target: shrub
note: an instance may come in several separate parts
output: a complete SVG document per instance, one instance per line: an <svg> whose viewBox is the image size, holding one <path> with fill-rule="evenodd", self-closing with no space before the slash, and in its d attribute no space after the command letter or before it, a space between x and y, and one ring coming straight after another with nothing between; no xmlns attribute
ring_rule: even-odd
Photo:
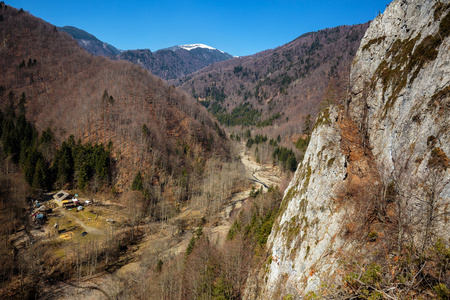
<svg viewBox="0 0 450 300"><path fill-rule="evenodd" d="M378 237L378 233L375 231L371 231L368 235L368 237L369 241L374 242L372 241L376 241Z"/></svg>
<svg viewBox="0 0 450 300"><path fill-rule="evenodd" d="M438 298L444 300L450 299L450 291L444 283L440 283L440 284L435 285L433 289L435 293L436 293Z"/></svg>

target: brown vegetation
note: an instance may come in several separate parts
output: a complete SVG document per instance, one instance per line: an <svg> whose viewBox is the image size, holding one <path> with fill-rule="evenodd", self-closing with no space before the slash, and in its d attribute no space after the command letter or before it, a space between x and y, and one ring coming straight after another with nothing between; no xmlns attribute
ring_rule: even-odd
<svg viewBox="0 0 450 300"><path fill-rule="evenodd" d="M153 299L240 299L250 271L254 268L261 266L265 259L265 245L281 200L281 194L278 189L271 189L268 194L260 195L254 200L254 206L243 210L236 219L228 234L227 239L222 245L218 245L212 240L207 228L202 224L194 230L186 251L170 257L162 256L167 245L161 244L157 245L142 258L142 264L148 266L143 274L139 272L138 276L122 278L128 288L127 293L118 299L146 297L151 294Z"/></svg>
<svg viewBox="0 0 450 300"><path fill-rule="evenodd" d="M123 201L122 205L127 207L120 212L128 218L121 230L109 232L86 244L67 244L51 234L47 238L35 237L30 232L36 228L30 221L30 204L28 196L38 197L40 190L31 189L23 179L23 169L0 147L0 221L9 225L2 228L0 254L4 264L0 276L0 295L25 298L41 296L49 282L79 278L106 270L112 271L126 262L134 246L143 236L142 226L169 219L179 213L184 206L194 202L203 209L215 214L237 185L240 164L225 163L229 158L229 147L224 133L203 108L193 99L132 63L112 61L102 57L94 57L84 51L66 34L57 31L55 27L24 12L1 3L0 50L0 110L24 114L36 127L40 134L49 127L56 137L49 149L41 149L47 163L51 163L52 155L70 135L84 143L102 143L110 148L114 164L110 180L103 187L93 179L83 192L91 195L97 191ZM121 193L129 189L138 170L142 175L142 189ZM20 248L15 247L15 236L28 236ZM95 237L88 234L85 241Z"/></svg>
<svg viewBox="0 0 450 300"><path fill-rule="evenodd" d="M368 299L402 299L419 297L425 299L447 299L450 295L448 288L450 271L449 265L450 251L444 240L436 238L439 226L449 215L444 199L439 196L448 183L442 180L447 169L449 160L446 154L432 142L436 139L429 138L429 156L428 160L429 174L423 179L416 179L410 174L411 158L403 153L394 157L394 168L376 165L369 146L364 137L364 126L359 130L354 122L342 113L338 123L342 135L341 148L346 157L347 174L342 192L336 201L338 205L344 205L354 211L343 226L342 236L352 243L357 245L358 251L352 252L351 257L343 258L342 270L339 272L343 279L343 286L324 285L319 292L307 294L311 299L319 296L326 299L357 297ZM417 206L421 207L420 211L414 210Z"/></svg>
<svg viewBox="0 0 450 300"><path fill-rule="evenodd" d="M55 27L14 8L3 6L1 10L3 18L0 34L3 38L1 49L0 64L2 71L0 82L1 92L0 96L2 109L9 104L8 93L12 90L16 96L25 93L27 99L25 105L27 118L36 124L38 131L51 127L59 143L72 133L83 142L102 143L106 145L111 139L113 146L113 156L117 161L118 173L114 184L118 190L127 189L137 165L145 173L152 165L157 164L157 173L163 170L168 174L179 174L184 166L192 163L207 152L224 154L225 143L214 128L214 124L206 112L194 100L158 79L139 67L127 62L115 62L102 57L94 57L84 51L69 37L64 33L58 32ZM179 153L180 144L188 145L189 153ZM13 105L18 108L18 100L14 99Z"/></svg>
<svg viewBox="0 0 450 300"><path fill-rule="evenodd" d="M250 56L238 58L214 64L196 73L174 82L187 92L191 93L205 106L218 116L224 115L225 125L236 123L231 120L238 109L247 113L247 119L242 121L244 125L254 125L255 133L270 134L273 138L280 134L283 140L291 139L296 140L301 131L301 126L307 115L311 115L313 119L317 116L321 102L326 98L324 94L330 80L346 89L350 64L354 56L368 24L351 26L343 26L321 30L303 35L288 44ZM242 119L246 115L240 115ZM254 119L249 122L249 118Z"/></svg>

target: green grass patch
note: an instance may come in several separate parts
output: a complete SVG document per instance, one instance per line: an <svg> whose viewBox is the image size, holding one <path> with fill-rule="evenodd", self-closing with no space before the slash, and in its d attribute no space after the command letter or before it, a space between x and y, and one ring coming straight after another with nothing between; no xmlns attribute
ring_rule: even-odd
<svg viewBox="0 0 450 300"><path fill-rule="evenodd" d="M387 36L382 36L380 37L379 37L375 39L371 39L368 43L363 46L362 50L364 51L368 50L371 46L377 44L377 45L384 41L386 37Z"/></svg>

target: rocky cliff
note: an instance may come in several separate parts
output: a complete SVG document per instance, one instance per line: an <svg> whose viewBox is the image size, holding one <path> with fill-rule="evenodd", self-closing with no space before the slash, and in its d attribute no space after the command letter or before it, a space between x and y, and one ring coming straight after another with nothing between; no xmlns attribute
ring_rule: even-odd
<svg viewBox="0 0 450 300"><path fill-rule="evenodd" d="M416 224L415 228L410 228L410 238L423 243L429 242L425 236L431 228L424 230L418 223L426 222L423 212L428 210L430 204L441 214L441 206L448 206L450 195L448 164L448 155L450 151L449 111L450 81L450 28L449 1L393 1L384 15L377 18L363 40L359 51L354 61L351 76L352 87L350 100L347 106L350 116L358 124L360 131L370 147L384 181L394 181L399 191L406 199L402 206L409 216L408 220ZM449 229L435 233L449 238ZM437 194L432 196L427 193Z"/></svg>
<svg viewBox="0 0 450 300"><path fill-rule="evenodd" d="M374 295L395 300L402 295L411 296L414 288L419 295L424 280L434 287L450 283L440 279L448 271L431 271L434 261L427 265L422 258L407 266L409 274L417 274L400 284L400 271L391 265L402 260L407 250L409 257L424 257L438 243L447 250L449 236L448 223L450 199L449 144L450 70L449 61L450 8L449 1L394 0L385 11L372 22L363 39L352 65L350 80L350 94L342 105L330 105L319 114L306 154L285 194L277 221L269 238L269 254L267 262L259 275L262 282L261 286L249 282L246 298L281 299L311 298L317 296L338 298L346 293ZM351 268L351 264L362 267L358 272ZM370 277L366 273L370 268L376 270ZM383 273L385 260L389 272ZM416 285L417 277L423 278ZM402 290L402 284L408 287Z"/></svg>

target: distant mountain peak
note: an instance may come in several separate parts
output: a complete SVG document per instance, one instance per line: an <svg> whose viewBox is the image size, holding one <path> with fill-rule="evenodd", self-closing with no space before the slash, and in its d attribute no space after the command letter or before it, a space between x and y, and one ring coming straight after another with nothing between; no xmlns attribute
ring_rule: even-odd
<svg viewBox="0 0 450 300"><path fill-rule="evenodd" d="M223 53L225 53L224 52L220 50L207 45L198 43L199 44L192 44L180 45L177 47L185 49L189 51L190 51L197 48L201 48L213 50L217 50Z"/></svg>
<svg viewBox="0 0 450 300"><path fill-rule="evenodd" d="M102 55L112 59L127 60L137 64L149 70L155 75L167 80L179 78L185 76L216 62L227 60L235 57L225 52L201 43L180 45L167 48L152 52L148 49L142 49L122 51L106 43L99 40L91 34L85 31L72 26L59 27L59 30L67 33L73 37L83 49L95 55Z"/></svg>
<svg viewBox="0 0 450 300"><path fill-rule="evenodd" d="M178 45L163 49L160 50L169 50L174 51L182 49L189 51L200 48L209 50L218 51L222 53L226 53L223 51L207 45L199 43L195 43L197 44L190 44Z"/></svg>

